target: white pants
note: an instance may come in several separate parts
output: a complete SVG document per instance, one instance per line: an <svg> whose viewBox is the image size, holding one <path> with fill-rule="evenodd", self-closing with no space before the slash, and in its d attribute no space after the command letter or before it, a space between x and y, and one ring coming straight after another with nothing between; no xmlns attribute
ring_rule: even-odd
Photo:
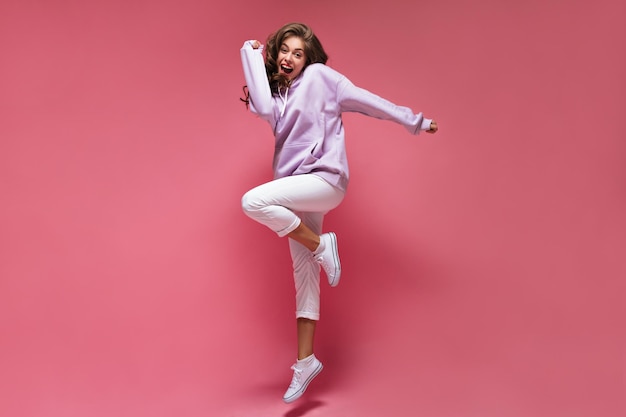
<svg viewBox="0 0 626 417"><path fill-rule="evenodd" d="M277 179L254 188L246 193L242 199L242 207L245 214L274 231L282 238L297 228L301 221L315 233L321 234L323 218L326 213L340 204L344 197L344 192L333 186L317 175L311 174L304 174ZM310 250L290 238L289 243L293 265L296 295L296 317L314 320L319 320L320 302L320 266L314 259Z"/></svg>

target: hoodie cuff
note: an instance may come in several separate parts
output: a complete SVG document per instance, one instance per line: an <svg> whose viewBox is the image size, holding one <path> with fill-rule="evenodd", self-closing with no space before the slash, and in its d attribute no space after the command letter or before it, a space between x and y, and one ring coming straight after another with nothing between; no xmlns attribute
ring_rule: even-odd
<svg viewBox="0 0 626 417"><path fill-rule="evenodd" d="M244 42L243 48L254 51L253 44L254 40L248 40ZM262 43L259 48L258 48L255 50L262 54L264 47L264 46Z"/></svg>
<svg viewBox="0 0 626 417"><path fill-rule="evenodd" d="M429 130L431 125L432 119L423 118L421 126L421 130Z"/></svg>

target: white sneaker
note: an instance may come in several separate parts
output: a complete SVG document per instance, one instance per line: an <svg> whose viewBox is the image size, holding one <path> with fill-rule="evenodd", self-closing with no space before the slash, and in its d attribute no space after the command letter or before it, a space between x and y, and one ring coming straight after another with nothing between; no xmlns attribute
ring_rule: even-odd
<svg viewBox="0 0 626 417"><path fill-rule="evenodd" d="M339 283L341 272L341 267L338 252L336 233L330 232L321 235L320 238L323 243L323 249L321 253L314 255L315 260L320 263L327 276L329 284L333 287L337 286Z"/></svg>
<svg viewBox="0 0 626 417"><path fill-rule="evenodd" d="M308 367L301 369L298 368L296 362L291 368L294 372L292 380L288 388L283 397L284 403L290 403L296 400L302 396L311 381L322 371L323 367L322 363L317 358L313 357L313 361Z"/></svg>

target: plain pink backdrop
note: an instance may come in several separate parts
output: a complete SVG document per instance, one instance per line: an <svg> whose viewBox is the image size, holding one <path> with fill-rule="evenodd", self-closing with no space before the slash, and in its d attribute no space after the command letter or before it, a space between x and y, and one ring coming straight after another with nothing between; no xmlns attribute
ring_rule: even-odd
<svg viewBox="0 0 626 417"><path fill-rule="evenodd" d="M0 6L0 415L9 417L264 416L477 416L616 417L625 415L626 139L626 6L623 1L376 1L256 2L237 0L221 3L196 0L57 1L6 0ZM244 111L239 48L245 39L262 38L289 20L311 24L331 56L328 63L358 85L438 120L440 133L412 137L400 126L352 114L345 116L352 180L345 202L327 217L326 228L338 232L345 275L338 289L322 288L322 313L315 350L327 367L300 402L281 404L295 353L293 285L286 242L241 214L240 197L248 189L271 178L272 135L268 125Z"/></svg>

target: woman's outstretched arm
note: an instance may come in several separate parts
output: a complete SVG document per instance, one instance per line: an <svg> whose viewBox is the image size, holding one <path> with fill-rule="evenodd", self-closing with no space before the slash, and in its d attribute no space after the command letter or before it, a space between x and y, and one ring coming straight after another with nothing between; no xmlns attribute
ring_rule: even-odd
<svg viewBox="0 0 626 417"><path fill-rule="evenodd" d="M410 108L397 105L385 99L362 88L356 86L344 76L339 85L338 92L338 98L342 111L349 112L357 112L372 117L380 119L393 121L402 125L412 134L419 134L422 130L431 133L435 133L438 129L437 123L431 119L425 118L422 113L414 113Z"/></svg>

